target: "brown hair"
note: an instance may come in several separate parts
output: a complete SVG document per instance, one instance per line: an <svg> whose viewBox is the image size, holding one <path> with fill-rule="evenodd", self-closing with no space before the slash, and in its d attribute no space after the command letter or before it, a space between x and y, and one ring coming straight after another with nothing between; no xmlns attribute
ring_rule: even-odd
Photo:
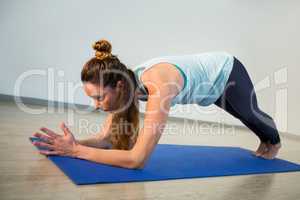
<svg viewBox="0 0 300 200"><path fill-rule="evenodd" d="M113 149L120 149L127 150L131 148L136 141L137 136L139 129L139 116L138 101L130 95L134 95L134 92L137 86L135 76L132 70L127 68L117 57L111 53L112 47L110 43L106 40L102 39L93 44L93 48L96 52L94 57L87 61L83 67L81 74L81 82L89 82L93 84L100 84L104 87L108 86L112 88L116 87L118 81L121 80L124 82L124 89L119 94L117 102L118 108L122 110L117 112L113 113L112 122L112 126L110 136L110 140Z"/></svg>

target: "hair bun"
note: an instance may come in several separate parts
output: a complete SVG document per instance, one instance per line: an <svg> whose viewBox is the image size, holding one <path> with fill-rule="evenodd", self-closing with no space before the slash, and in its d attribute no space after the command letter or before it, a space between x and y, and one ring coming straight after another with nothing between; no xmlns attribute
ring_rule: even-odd
<svg viewBox="0 0 300 200"><path fill-rule="evenodd" d="M112 46L111 46L110 42L104 39L102 39L98 41L93 44L93 48L96 52L95 53L95 57L99 59L103 59L107 57L110 57L111 55L112 50Z"/></svg>

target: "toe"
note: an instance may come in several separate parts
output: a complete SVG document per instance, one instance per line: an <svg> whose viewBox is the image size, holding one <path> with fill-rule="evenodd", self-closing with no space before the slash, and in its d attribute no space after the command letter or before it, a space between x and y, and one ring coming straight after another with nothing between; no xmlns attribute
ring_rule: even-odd
<svg viewBox="0 0 300 200"><path fill-rule="evenodd" d="M256 157L257 156L259 156L263 155L263 152L255 152Z"/></svg>
<svg viewBox="0 0 300 200"><path fill-rule="evenodd" d="M267 148L263 148L265 149L260 149L255 152L256 156L260 156L269 151L268 150Z"/></svg>
<svg viewBox="0 0 300 200"><path fill-rule="evenodd" d="M250 152L253 153L251 154L255 156L259 156L263 153L259 153L255 151Z"/></svg>

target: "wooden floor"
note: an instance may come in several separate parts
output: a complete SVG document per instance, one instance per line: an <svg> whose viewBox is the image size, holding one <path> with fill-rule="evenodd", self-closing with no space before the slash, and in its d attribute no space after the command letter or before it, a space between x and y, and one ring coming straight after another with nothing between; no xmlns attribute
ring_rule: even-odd
<svg viewBox="0 0 300 200"><path fill-rule="evenodd" d="M37 152L27 138L44 125L57 131L59 122L63 121L67 122L68 117L74 119L74 126L70 127L77 138L84 138L89 136L93 130L97 130L95 126L102 123L105 115L98 113L91 113L87 114L67 112L61 113L57 111L41 114L29 114L23 111L13 103L7 102L0 102L0 199L70 199L74 200L79 199L122 199L126 200L143 199L209 199L216 200L220 199L233 200L257 199L261 200L272 199L300 199L300 172L295 172L257 175L235 176L203 178L183 179L160 181L139 182L115 184L103 184L80 186L73 184L53 163ZM196 125L190 122L184 124L182 120L169 119L166 130L159 143L194 144L205 145L238 146L255 150L258 144L256 136L251 132L242 128L226 127L216 128L212 135L205 131L193 133L187 126L206 127L211 124L198 123ZM299 140L282 135L282 149L277 157L300 163L300 144ZM85 122L89 122L90 130L81 128ZM43 108L39 106L31 106L31 108L38 109ZM224 134L217 131L226 129Z"/></svg>

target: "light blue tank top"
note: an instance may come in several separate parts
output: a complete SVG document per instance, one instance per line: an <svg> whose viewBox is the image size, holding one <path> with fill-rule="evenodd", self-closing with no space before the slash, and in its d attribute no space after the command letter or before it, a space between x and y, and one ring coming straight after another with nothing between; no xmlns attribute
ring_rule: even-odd
<svg viewBox="0 0 300 200"><path fill-rule="evenodd" d="M133 70L139 83L139 87L145 89L141 83L141 74L148 69L158 63L165 62L172 64L180 71L184 79L184 85L181 91L173 98L171 102L171 106L174 106L176 104L197 104L203 106L207 106L215 102L219 98L223 91L233 66L234 57L226 52L206 52L208 53L193 54L189 55L171 56L166 56L153 58L134 67Z"/></svg>

